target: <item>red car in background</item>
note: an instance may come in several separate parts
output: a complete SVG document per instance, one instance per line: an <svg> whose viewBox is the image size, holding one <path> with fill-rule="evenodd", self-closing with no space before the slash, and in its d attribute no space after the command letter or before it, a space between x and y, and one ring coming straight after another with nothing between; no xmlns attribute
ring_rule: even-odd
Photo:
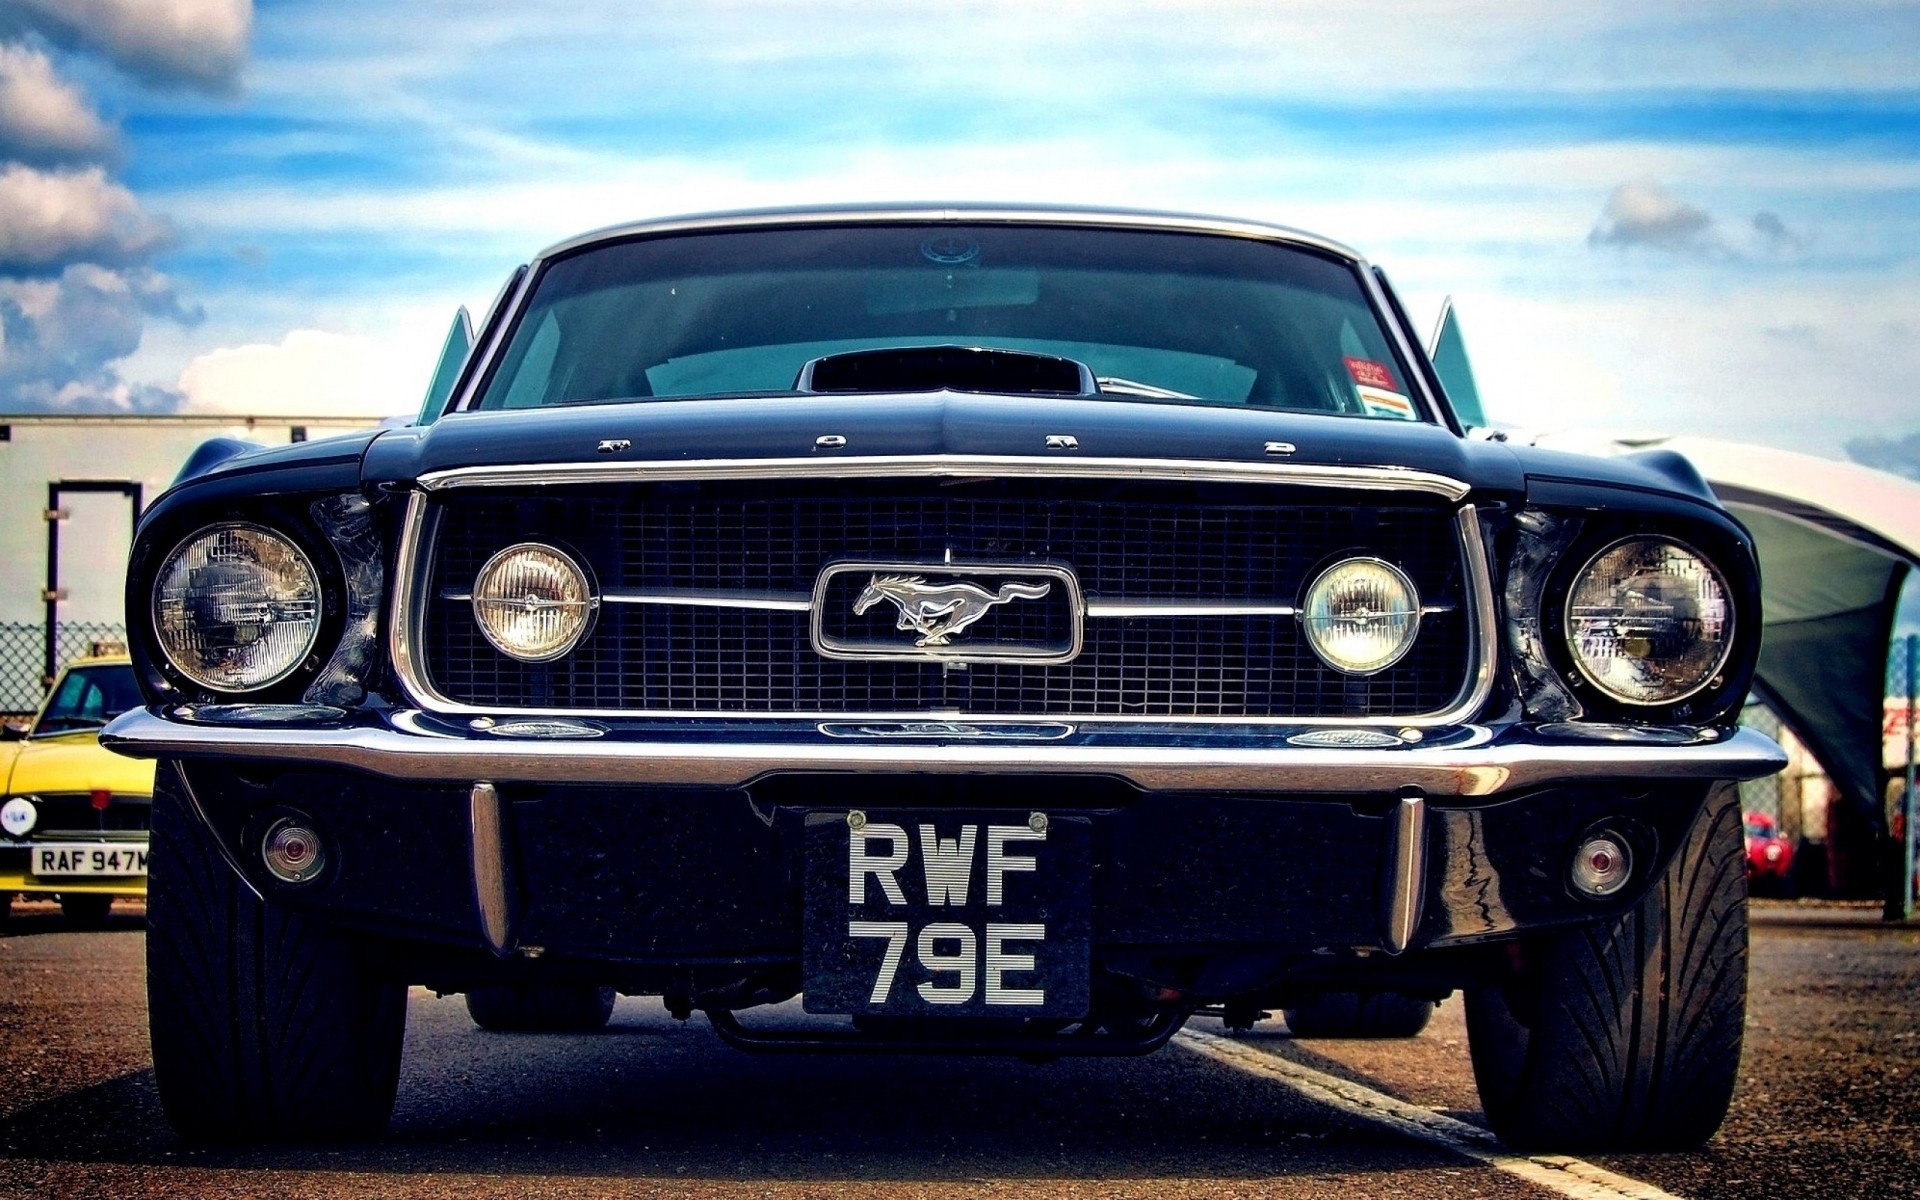
<svg viewBox="0 0 1920 1200"><path fill-rule="evenodd" d="M1769 891L1784 892L1790 887L1790 875L1793 857L1793 842L1779 830L1776 821L1768 814L1755 812L1747 814L1744 821L1748 881L1751 889L1757 893Z"/></svg>

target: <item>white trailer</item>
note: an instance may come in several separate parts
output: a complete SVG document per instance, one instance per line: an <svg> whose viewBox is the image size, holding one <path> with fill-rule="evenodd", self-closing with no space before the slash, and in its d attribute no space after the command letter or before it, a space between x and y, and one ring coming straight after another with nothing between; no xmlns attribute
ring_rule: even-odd
<svg viewBox="0 0 1920 1200"><path fill-rule="evenodd" d="M125 644L124 574L134 524L143 508L169 484L194 449L209 438L230 437L268 444L316 439L372 426L377 419L334 416L142 415L0 415L0 603L0 713L26 712L36 708L54 671L99 644Z"/></svg>

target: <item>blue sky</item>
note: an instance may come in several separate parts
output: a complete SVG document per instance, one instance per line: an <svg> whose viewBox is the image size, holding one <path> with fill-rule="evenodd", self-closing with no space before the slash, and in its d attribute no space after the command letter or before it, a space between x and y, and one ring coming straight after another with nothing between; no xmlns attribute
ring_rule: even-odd
<svg viewBox="0 0 1920 1200"><path fill-rule="evenodd" d="M454 306L483 307L511 267L546 243L599 224L682 211L831 200L1005 199L1169 207L1282 220L1352 243L1390 270L1421 322L1455 294L1493 416L1527 426L1712 433L1838 456L1850 438L1920 433L1920 6L1888 3L1336 4L646 4L167 0L0 0L0 30L19 78L35 54L108 133L55 155L5 131L10 90L0 85L0 149L39 177L100 176L71 202L119 205L109 233L6 256L7 178L26 196L34 179L0 176L0 305L14 363L1 356L0 404L397 411L413 406ZM70 294L114 321L53 320ZM142 19L172 30L143 51Z"/></svg>

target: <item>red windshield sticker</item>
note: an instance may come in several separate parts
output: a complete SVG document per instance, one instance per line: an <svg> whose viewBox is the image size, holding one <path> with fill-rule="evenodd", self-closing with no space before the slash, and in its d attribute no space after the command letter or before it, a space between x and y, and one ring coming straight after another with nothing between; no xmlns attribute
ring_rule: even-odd
<svg viewBox="0 0 1920 1200"><path fill-rule="evenodd" d="M1359 385L1397 392L1399 389L1388 367L1376 361L1353 357L1345 357L1344 362L1355 383Z"/></svg>

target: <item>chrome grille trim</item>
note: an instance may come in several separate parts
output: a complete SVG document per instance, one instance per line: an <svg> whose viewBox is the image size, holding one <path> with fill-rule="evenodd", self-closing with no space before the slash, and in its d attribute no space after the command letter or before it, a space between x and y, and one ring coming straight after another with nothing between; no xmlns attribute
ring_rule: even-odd
<svg viewBox="0 0 1920 1200"><path fill-rule="evenodd" d="M1470 662L1465 683L1454 702L1435 712L1413 715L1355 717L1294 714L1279 716L1008 714L979 718L1007 724L1056 724L1066 719L1080 726L1158 724L1271 727L1313 725L1428 727L1458 724L1478 715L1493 687L1497 649L1496 613L1488 557L1476 506L1464 503L1454 515L1471 607L1467 629ZM737 717L742 714L642 709L522 708L465 704L438 693L424 671L425 622L430 600L427 561L442 510L425 490L410 495L399 540L389 644L395 677L407 701L426 712L453 717L560 716L576 718L667 718L692 721ZM927 710L858 712L777 711L752 714L774 720L811 722L913 721L953 714ZM665 464L674 479L783 477L774 460L755 461L756 474L739 475L740 462L706 463L716 474L697 474L700 464ZM608 464L627 473L616 477L596 468L585 475L568 474L563 468L541 468L554 474L542 483L660 479L649 464ZM1191 463L1128 461L1116 474L1126 478L1192 479ZM495 468L473 468L489 474L438 472L439 487L527 484L527 478L492 473ZM1115 460L1041 461L1014 458L1037 477L1099 474L1078 469ZM921 474L977 476L979 458L908 459L928 468ZM1279 470L1229 478L1235 481L1288 482L1327 486L1319 476L1285 479L1287 464ZM1467 485L1432 475L1452 487L1399 485L1446 495ZM816 468L853 466L853 460L824 464L802 459L815 476L835 473ZM1375 488L1388 488L1380 476L1369 474ZM1237 472L1246 464L1213 464Z"/></svg>
<svg viewBox="0 0 1920 1200"><path fill-rule="evenodd" d="M611 587L600 594L603 603L750 609L754 610L809 612L814 601L809 593L756 593L737 591L689 589L664 589L649 591ZM1083 615L1090 619L1126 619L1146 617L1263 616L1298 616L1297 606L1286 604L1266 604L1196 598L1189 600L1133 600L1087 596ZM471 601L471 592L455 589L442 589L439 599L461 602ZM1454 611L1451 604L1428 604L1421 607L1422 615Z"/></svg>
<svg viewBox="0 0 1920 1200"><path fill-rule="evenodd" d="M1110 599L1088 596L1085 605L1085 616L1091 619L1121 619L1145 617L1263 616L1285 617L1297 615L1297 607L1289 604L1263 604L1228 601L1190 600L1148 600L1134 601L1121 598Z"/></svg>

